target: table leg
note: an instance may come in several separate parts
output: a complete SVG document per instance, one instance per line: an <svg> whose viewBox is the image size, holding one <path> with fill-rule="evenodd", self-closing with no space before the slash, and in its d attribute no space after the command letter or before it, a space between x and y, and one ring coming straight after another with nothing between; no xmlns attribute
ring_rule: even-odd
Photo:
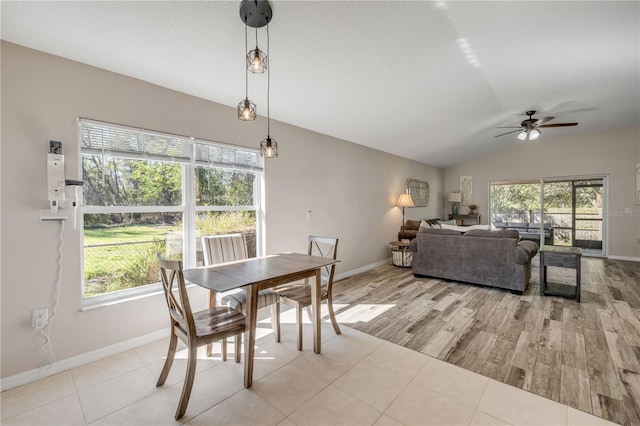
<svg viewBox="0 0 640 426"><path fill-rule="evenodd" d="M209 293L209 297L208 308L212 308L216 307L217 301L217 292L210 289ZM212 355L212 344L208 344L206 348L207 357L211 357ZM225 341L226 343L226 338Z"/></svg>
<svg viewBox="0 0 640 426"><path fill-rule="evenodd" d="M316 269L316 276L315 280L312 280L311 293L311 298L313 317L313 338L314 352L318 355L321 351L321 319L320 312L321 306L320 299L321 277L321 269Z"/></svg>
<svg viewBox="0 0 640 426"><path fill-rule="evenodd" d="M247 297L247 301L245 337L245 348L244 383L245 388L250 388L252 385L252 381L255 341L255 335L257 320L258 285L250 285L246 287Z"/></svg>
<svg viewBox="0 0 640 426"><path fill-rule="evenodd" d="M581 295L581 256L576 256L576 300L579 304L580 303Z"/></svg>
<svg viewBox="0 0 640 426"><path fill-rule="evenodd" d="M544 265L544 254L540 252L539 260L540 264L539 269L540 267L539 277L540 275L540 296L544 296L544 289L546 281L546 269Z"/></svg>

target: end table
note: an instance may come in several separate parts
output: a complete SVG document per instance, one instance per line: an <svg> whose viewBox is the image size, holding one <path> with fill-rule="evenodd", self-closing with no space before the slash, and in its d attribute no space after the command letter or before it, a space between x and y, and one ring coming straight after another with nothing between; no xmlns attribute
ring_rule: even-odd
<svg viewBox="0 0 640 426"><path fill-rule="evenodd" d="M581 284L581 262L582 250L576 247L554 246L549 246L545 245L539 250L540 260L540 296L549 295L575 298L578 303L580 302ZM552 266L566 268L575 269L576 273L576 286L558 283L552 283L547 281L547 266Z"/></svg>
<svg viewBox="0 0 640 426"><path fill-rule="evenodd" d="M410 241L406 240L407 241L395 241L388 243L391 245L392 257L393 264L396 266L399 266L403 268L407 267L411 267L411 258L406 259L410 253L407 253L407 249L410 248ZM396 258L395 253L399 253L401 254L401 262L396 262Z"/></svg>

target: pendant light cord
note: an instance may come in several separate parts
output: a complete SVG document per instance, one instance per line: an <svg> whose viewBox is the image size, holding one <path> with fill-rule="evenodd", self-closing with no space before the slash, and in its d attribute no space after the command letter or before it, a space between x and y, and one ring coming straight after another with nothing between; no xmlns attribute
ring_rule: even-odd
<svg viewBox="0 0 640 426"><path fill-rule="evenodd" d="M270 77L271 63L267 68L267 77L268 81L267 90L267 106L268 126L268 138L270 138ZM270 48L269 31L269 26L268 22L266 26L267 38L267 58L270 58L270 53L269 46Z"/></svg>
<svg viewBox="0 0 640 426"><path fill-rule="evenodd" d="M248 98L248 64L246 63L247 59L246 53L244 58L245 66L245 100L249 99ZM245 21L245 52L248 52L248 32L247 28L248 26L246 23L246 19Z"/></svg>

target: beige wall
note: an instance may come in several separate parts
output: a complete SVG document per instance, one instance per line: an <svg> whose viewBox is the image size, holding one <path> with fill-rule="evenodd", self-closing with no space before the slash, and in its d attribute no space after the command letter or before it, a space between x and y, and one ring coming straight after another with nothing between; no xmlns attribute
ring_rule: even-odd
<svg viewBox="0 0 640 426"><path fill-rule="evenodd" d="M473 176L473 199L478 205L484 224L488 219L488 189L490 181L528 178L561 177L601 174L609 175L609 255L613 257L634 258L640 260L640 246L637 241L640 236L640 206L635 204L635 164L640 157L640 127L575 136L561 136L562 129L550 130L536 142L519 143L514 136L513 145L505 149L445 169L444 186L444 194L459 188L459 176L469 175ZM446 212L450 212L450 203L445 203ZM466 212L466 207L461 207L462 211Z"/></svg>
<svg viewBox="0 0 640 426"><path fill-rule="evenodd" d="M76 118L82 117L254 147L265 135L265 120L245 124L236 119L234 109L85 65L2 42L1 221L1 288L2 378L36 368L46 360L40 349L44 339L30 324L31 309L52 306L56 279L59 222L40 222L39 211L48 206L46 188L46 153L51 139L64 141L66 177L78 178L78 156ZM408 209L407 218L435 217L442 211L442 170L278 122L272 122L272 134L279 142L280 158L266 161L266 191L267 253L305 250L307 234L314 233L340 237L338 274L355 270L389 258L388 242L396 239L402 212L394 206L406 178L426 179L431 185L432 201L427 208ZM162 297L158 296L80 312L80 233L67 221L64 233L64 260L62 294L52 333L52 345L59 361L160 330L167 326L167 316ZM204 292L194 291L196 309L204 306ZM307 209L312 211L311 220L307 220Z"/></svg>

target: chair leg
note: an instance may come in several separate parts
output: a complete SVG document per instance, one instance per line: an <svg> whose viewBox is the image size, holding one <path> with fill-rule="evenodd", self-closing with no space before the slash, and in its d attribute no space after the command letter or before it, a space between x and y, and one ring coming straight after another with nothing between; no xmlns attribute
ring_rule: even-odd
<svg viewBox="0 0 640 426"><path fill-rule="evenodd" d="M183 417L187 407L189 400L194 380L196 367L197 355L197 347L189 347L188 354L188 361L183 388L178 407L176 412L175 419L177 420Z"/></svg>
<svg viewBox="0 0 640 426"><path fill-rule="evenodd" d="M270 306L272 327L274 331L274 335L276 343L281 341L280 330L280 305L279 301Z"/></svg>
<svg viewBox="0 0 640 426"><path fill-rule="evenodd" d="M170 339L170 343L166 359L162 370L159 378L155 386L162 386L165 382L167 378L173 362L174 361L177 345L177 338L176 334L172 330Z"/></svg>
<svg viewBox="0 0 640 426"><path fill-rule="evenodd" d="M241 358L242 338L242 334L239 334L235 336L235 360L237 363L241 362Z"/></svg>
<svg viewBox="0 0 640 426"><path fill-rule="evenodd" d="M222 348L221 351L222 361L226 361L227 359L227 339L225 338L223 339L222 340L222 345L221 343Z"/></svg>
<svg viewBox="0 0 640 426"><path fill-rule="evenodd" d="M332 299L329 297L327 301L327 305L330 319L332 323L334 330L336 334L341 334L341 331L339 327L338 323L335 317L334 311L332 303Z"/></svg>
<svg viewBox="0 0 640 426"><path fill-rule="evenodd" d="M296 311L297 333L297 346L299 351L300 351L302 350L303 332L302 308L300 304L296 305Z"/></svg>
<svg viewBox="0 0 640 426"><path fill-rule="evenodd" d="M307 317L309 320L309 321L313 322L313 311L311 306L308 306L304 308L304 309L307 315Z"/></svg>

